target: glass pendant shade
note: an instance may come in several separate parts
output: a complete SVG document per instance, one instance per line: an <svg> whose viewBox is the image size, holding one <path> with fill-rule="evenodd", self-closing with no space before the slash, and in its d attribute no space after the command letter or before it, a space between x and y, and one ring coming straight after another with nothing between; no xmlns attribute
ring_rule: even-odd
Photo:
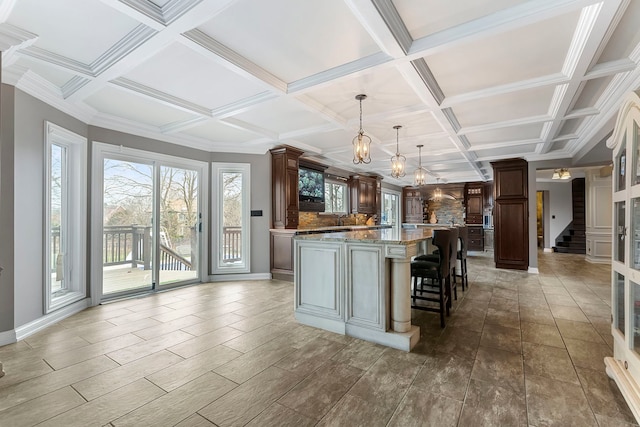
<svg viewBox="0 0 640 427"><path fill-rule="evenodd" d="M563 168L560 172L560 179L564 180L572 178L571 177L571 175L568 169Z"/></svg>
<svg viewBox="0 0 640 427"><path fill-rule="evenodd" d="M560 179L560 174L559 169L555 169L553 174L551 178L555 180Z"/></svg>
<svg viewBox="0 0 640 427"><path fill-rule="evenodd" d="M391 157L391 176L395 178L403 177L406 175L405 168L406 161L406 157L399 153L399 141L398 143L399 135L399 129L403 126L397 125L393 127L396 129L397 137L396 139L397 143L396 152L395 156Z"/></svg>
<svg viewBox="0 0 640 427"><path fill-rule="evenodd" d="M414 185L417 186L422 186L426 184L427 174L427 170L422 167L421 162L421 149L424 145L418 145L419 153L419 168L415 170L414 175Z"/></svg>
<svg viewBox="0 0 640 427"><path fill-rule="evenodd" d="M366 99L367 96L363 94L360 94L355 97L360 103L360 126L358 134L352 141L353 149L353 164L359 164L361 163L368 164L371 162L370 154L370 150L371 138L364 133L362 126L362 100Z"/></svg>

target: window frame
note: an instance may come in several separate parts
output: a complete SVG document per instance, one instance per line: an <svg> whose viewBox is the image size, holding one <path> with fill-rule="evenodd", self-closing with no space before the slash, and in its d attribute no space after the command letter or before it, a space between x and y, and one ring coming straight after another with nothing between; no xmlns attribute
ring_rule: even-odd
<svg viewBox="0 0 640 427"><path fill-rule="evenodd" d="M212 199L213 231L211 253L212 274L229 274L250 273L251 269L250 222L251 167L249 163L224 163L212 162L212 191L213 195ZM223 182L221 178L223 173L240 173L242 176L242 215L241 226L242 230L241 241L241 245L242 261L236 264L226 264L222 262L222 252L221 248L223 243L223 193L222 188Z"/></svg>
<svg viewBox="0 0 640 427"><path fill-rule="evenodd" d="M341 215L345 215L349 213L349 186L347 182L340 180L326 177L325 180L325 209L324 214ZM344 187L344 191L343 202L344 210L340 211L326 210L332 205L331 200L328 200L326 196L327 192L327 187L331 185L337 185Z"/></svg>
<svg viewBox="0 0 640 427"><path fill-rule="evenodd" d="M45 249L43 258L44 286L43 307L45 315L85 298L87 291L86 275L87 261L87 162L88 144L87 139L55 124L47 121L45 125L44 143L45 147L44 166L44 221L43 240ZM66 281L67 292L55 297L52 294L52 276L51 267L52 263L51 200L52 146L61 146L66 154L63 162L65 171L64 187L61 191L65 200L60 229L60 240L64 242L63 273Z"/></svg>

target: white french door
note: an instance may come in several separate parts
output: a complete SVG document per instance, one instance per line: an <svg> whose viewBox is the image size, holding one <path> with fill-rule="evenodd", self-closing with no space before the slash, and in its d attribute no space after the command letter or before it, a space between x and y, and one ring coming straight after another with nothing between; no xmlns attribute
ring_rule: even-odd
<svg viewBox="0 0 640 427"><path fill-rule="evenodd" d="M206 275L201 260L206 258L201 237L205 228L203 196L206 192L206 163L172 157L99 143L94 143L94 167L93 212L92 279L94 295L99 295L99 301L112 298L157 290L171 286L197 282Z"/></svg>

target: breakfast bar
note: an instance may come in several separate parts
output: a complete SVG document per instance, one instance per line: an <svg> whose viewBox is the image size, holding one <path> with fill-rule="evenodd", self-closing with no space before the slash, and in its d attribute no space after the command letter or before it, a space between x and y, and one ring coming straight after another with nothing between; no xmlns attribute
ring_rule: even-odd
<svg viewBox="0 0 640 427"><path fill-rule="evenodd" d="M412 257L422 253L432 235L432 228L365 230L331 233L300 235L294 237L294 252L295 316L300 323L407 351L411 350L419 340L419 327L411 324L411 291L410 262Z"/></svg>

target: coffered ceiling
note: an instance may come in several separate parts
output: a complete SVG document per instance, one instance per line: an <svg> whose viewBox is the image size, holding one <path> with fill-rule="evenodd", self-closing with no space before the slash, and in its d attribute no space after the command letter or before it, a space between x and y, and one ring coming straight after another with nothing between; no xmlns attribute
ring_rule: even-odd
<svg viewBox="0 0 640 427"><path fill-rule="evenodd" d="M381 173L389 183L411 185L411 173L419 164L417 144L424 144L422 163L431 174L429 181L457 182L492 179L491 161L520 156L532 161L564 159L568 166L576 164L609 133L623 94L640 86L640 0L629 0L199 0L0 0L0 47L3 51L3 80L90 124L216 152L263 153L282 143L303 149L306 155L342 169ZM351 142L359 127L359 106L354 97L361 92L369 97L363 102L363 130L373 139L370 165L353 165ZM396 152L396 125L402 125L399 135L400 152L407 157L407 177L398 180L390 178L390 157Z"/></svg>

